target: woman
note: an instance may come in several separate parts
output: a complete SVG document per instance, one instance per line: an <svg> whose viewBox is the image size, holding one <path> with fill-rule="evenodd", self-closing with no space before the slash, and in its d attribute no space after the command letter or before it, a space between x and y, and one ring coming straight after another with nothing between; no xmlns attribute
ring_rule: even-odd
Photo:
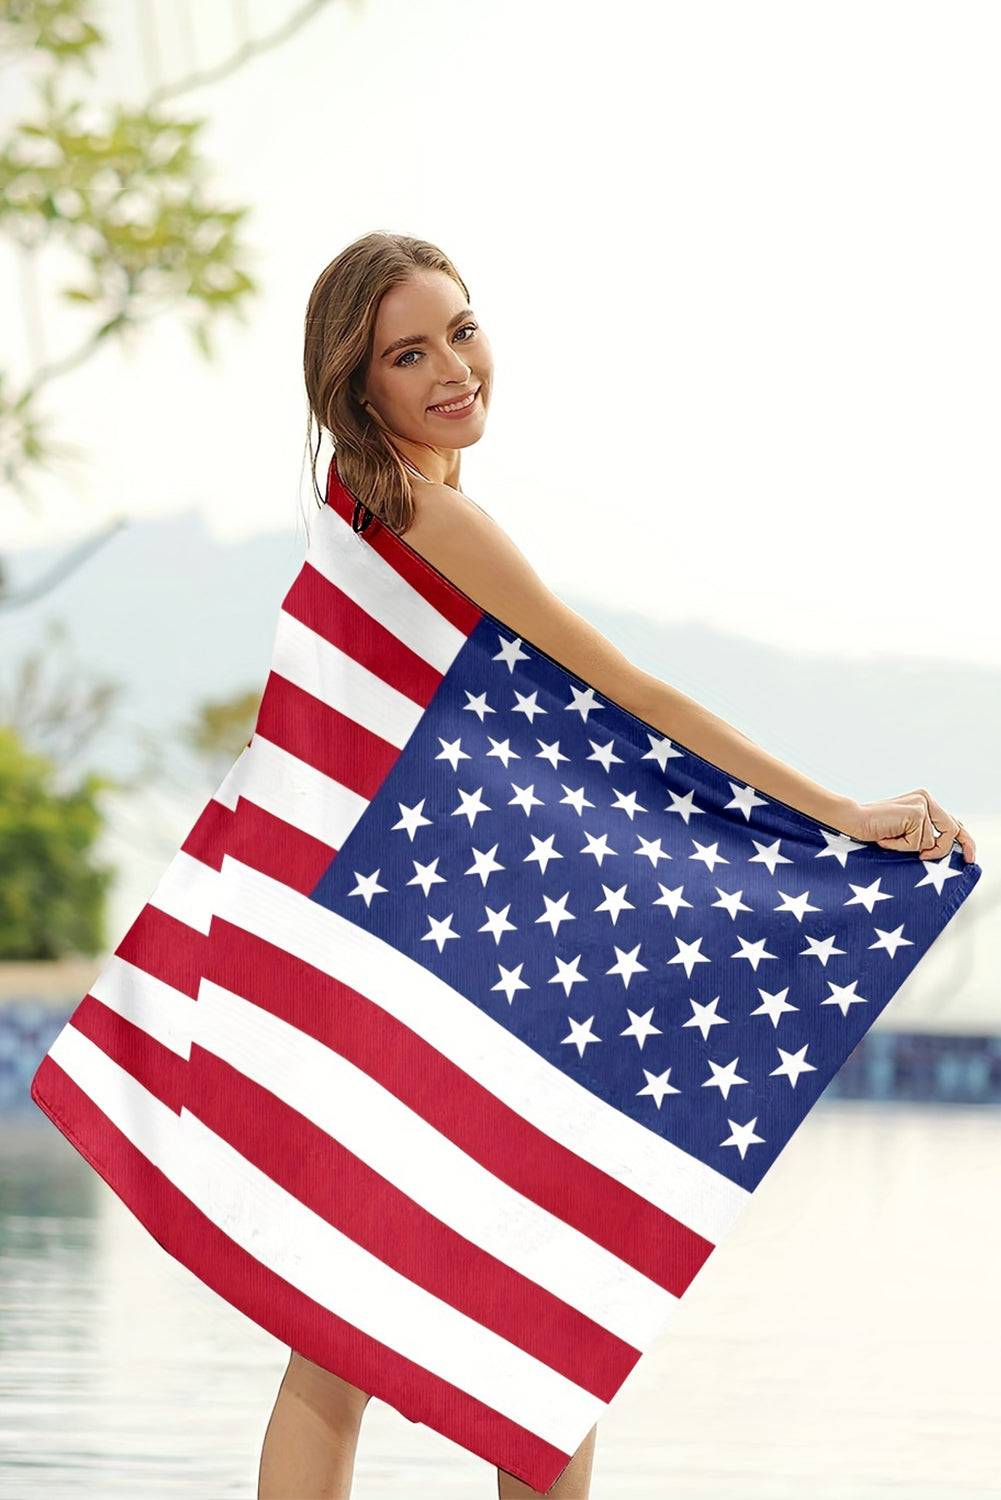
<svg viewBox="0 0 1001 1500"><path fill-rule="evenodd" d="M307 309L304 368L311 415L335 440L339 476L356 499L474 600L607 696L749 784L860 840L938 860L958 842L968 863L975 858L974 840L924 788L864 806L828 791L776 759L731 726L668 684L638 668L593 627L551 593L509 537L460 487L460 454L483 434L492 391L493 365L489 341L469 305L467 288L448 258L432 245L409 237L375 233L348 246L319 276ZM265 1438L260 1462L259 1500L349 1496L359 1427L369 1395L292 1351ZM561 1497L588 1496L596 1431L593 1427L548 1494ZM498 1469L498 1496L539 1494L512 1475Z"/></svg>

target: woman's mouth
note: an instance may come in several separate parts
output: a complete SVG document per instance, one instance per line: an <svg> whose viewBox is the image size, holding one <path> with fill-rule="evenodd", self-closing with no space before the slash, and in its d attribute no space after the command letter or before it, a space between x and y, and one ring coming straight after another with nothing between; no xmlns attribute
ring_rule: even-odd
<svg viewBox="0 0 1001 1500"><path fill-rule="evenodd" d="M467 415L473 408L479 395L480 388L479 385L472 394L458 400L426 408L430 413L447 419L460 419Z"/></svg>

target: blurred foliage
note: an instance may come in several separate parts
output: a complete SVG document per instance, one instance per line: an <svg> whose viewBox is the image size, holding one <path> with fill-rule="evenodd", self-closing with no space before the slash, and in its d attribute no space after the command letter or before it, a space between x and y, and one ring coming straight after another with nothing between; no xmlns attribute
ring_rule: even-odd
<svg viewBox="0 0 1001 1500"><path fill-rule="evenodd" d="M185 744L203 758L220 781L250 739L254 728L262 697L260 690L247 690L224 699L202 701L197 707L193 719L182 729Z"/></svg>
<svg viewBox="0 0 1001 1500"><path fill-rule="evenodd" d="M31 649L15 664L9 661L0 680L0 726L12 730L27 745L66 768L84 751L97 731L107 722L111 708L122 696L124 686L110 680L88 681L86 673L72 660L68 625L61 619L51 619L46 623L44 639Z"/></svg>
<svg viewBox="0 0 1001 1500"><path fill-rule="evenodd" d="M114 872L93 862L102 821L96 798L107 782L99 775L89 771L74 788L62 792L55 787L57 767L50 757L27 751L14 729L0 725L0 868L5 873L0 881L0 960L55 960L68 953L95 955L105 946L104 921L105 899Z"/></svg>
<svg viewBox="0 0 1001 1500"><path fill-rule="evenodd" d="M31 474L80 449L56 442L43 404L50 382L82 367L107 344L127 344L157 315L183 316L199 355L215 357L214 332L222 315L246 319L246 304L259 289L248 268L250 252L240 236L250 207L225 201L201 147L208 117L185 112L177 102L187 91L204 90L291 37L332 0L309 0L273 19L269 33L251 37L241 12L232 49L210 66L146 89L144 104L130 105L95 98L96 63L111 41L98 22L95 0L0 0L0 63L32 102L0 135L0 228L19 256L28 294L21 301L33 367L23 378L0 368L0 480L31 504ZM92 954L102 946L103 903L111 873L95 866L90 855L102 822L95 796L102 787L125 793L170 786L173 748L195 752L222 777L252 732L259 694L199 705L194 721L171 737L134 726L145 760L128 778L89 773L71 790L72 763L106 721L123 690L115 683L90 680L68 661L66 625L51 622L46 641L13 669L8 650L0 701L0 958L54 958L69 950ZM68 546L43 578L15 589L0 557L0 610L22 609L54 589L125 523L116 517L102 532ZM73 329L75 342L53 359L45 358L37 287L49 260L58 284L52 309L60 332ZM128 797L116 799L113 830L148 855L161 839L146 803L134 814Z"/></svg>
<svg viewBox="0 0 1001 1500"><path fill-rule="evenodd" d="M91 8L87 0L4 0L0 13L0 54L31 50L50 53L54 58L83 59L91 48L104 42L104 35L86 12Z"/></svg>
<svg viewBox="0 0 1001 1500"><path fill-rule="evenodd" d="M35 103L30 118L14 123L0 147L0 230L29 256L54 247L78 267L56 294L64 303L92 314L86 335L62 358L40 365L18 389L7 372L0 371L0 474L26 500L28 472L71 450L57 448L47 434L38 398L49 381L78 367L110 339L121 340L157 315L183 309L196 347L205 357L213 358L212 323L222 313L246 319L246 302L259 289L247 266L249 252L240 235L250 207L225 203L208 181L212 168L200 148L207 117L182 115L162 101L138 107L85 101L73 87L78 72L91 73L93 54L107 39L92 19L90 0L4 0L0 22L0 47L5 54L29 54L34 68Z"/></svg>

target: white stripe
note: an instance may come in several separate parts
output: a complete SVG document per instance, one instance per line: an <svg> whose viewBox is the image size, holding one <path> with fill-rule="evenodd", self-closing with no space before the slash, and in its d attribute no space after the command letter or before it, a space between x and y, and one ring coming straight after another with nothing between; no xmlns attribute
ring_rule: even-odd
<svg viewBox="0 0 1001 1500"><path fill-rule="evenodd" d="M190 1048L197 1002L193 998L115 954L111 956L90 988L90 993L106 1006L145 1032L165 1047L186 1059L190 1058Z"/></svg>
<svg viewBox="0 0 1001 1500"><path fill-rule="evenodd" d="M213 798L231 811L235 810L237 798L239 794L244 774L244 763L249 751L249 747L245 746L213 794Z"/></svg>
<svg viewBox="0 0 1001 1500"><path fill-rule="evenodd" d="M518 1038L433 974L374 934L226 854L214 896L217 911L228 920L348 984L401 1021L534 1126L717 1245L752 1194L623 1113L548 1063Z"/></svg>
<svg viewBox="0 0 1001 1500"><path fill-rule="evenodd" d="M291 614L281 609L274 643L272 669L314 697L399 749L403 748L425 711L424 706L409 698Z"/></svg>
<svg viewBox="0 0 1001 1500"><path fill-rule="evenodd" d="M341 1318L565 1452L572 1452L608 1404L397 1272L327 1222L250 1163L187 1110L175 1114L72 1025L64 1027L49 1054L143 1155L219 1228L261 1264Z"/></svg>
<svg viewBox="0 0 1001 1500"><path fill-rule="evenodd" d="M305 560L350 597L394 636L444 675L465 642L466 636L421 595L350 526L331 505L327 505L317 514L314 532Z"/></svg>
<svg viewBox="0 0 1001 1500"><path fill-rule="evenodd" d="M641 1351L653 1344L677 1309L678 1299L622 1260L494 1175L363 1070L335 1051L276 1016L208 980L202 980L198 998L195 1041L310 1120L438 1220Z"/></svg>
<svg viewBox="0 0 1001 1500"><path fill-rule="evenodd" d="M341 847L369 804L368 799L312 766L255 731L251 742L240 761L240 775L231 785L230 792L243 796L265 811L336 849Z"/></svg>
<svg viewBox="0 0 1001 1500"><path fill-rule="evenodd" d="M215 890L220 878L219 872L207 864L179 849L166 867L149 899L148 903L207 936L214 906Z"/></svg>

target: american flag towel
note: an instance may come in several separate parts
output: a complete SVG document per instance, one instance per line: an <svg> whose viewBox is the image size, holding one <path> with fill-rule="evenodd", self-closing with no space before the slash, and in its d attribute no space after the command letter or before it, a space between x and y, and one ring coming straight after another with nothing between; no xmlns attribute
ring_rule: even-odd
<svg viewBox="0 0 1001 1500"><path fill-rule="evenodd" d="M742 783L612 701L480 607L379 520L353 530L354 503L333 463L303 564L281 604L271 665L253 734L34 1075L31 1096L169 1254L282 1343L538 1490L549 1489L635 1365L668 1328L684 1293L834 1075L974 888L982 871L957 849L937 862L859 842Z"/></svg>

